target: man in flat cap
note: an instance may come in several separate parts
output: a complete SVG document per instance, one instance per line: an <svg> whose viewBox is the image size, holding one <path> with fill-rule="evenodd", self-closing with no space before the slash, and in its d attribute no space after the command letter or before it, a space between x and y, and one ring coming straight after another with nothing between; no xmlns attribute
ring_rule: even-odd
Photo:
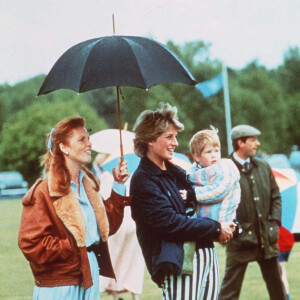
<svg viewBox="0 0 300 300"><path fill-rule="evenodd" d="M278 259L279 253L277 244L278 236L278 227L281 222L281 196L270 167L267 162L253 157L260 144L257 137L262 133L257 129L248 125L240 125L233 128L231 132L231 137L234 150L230 157L236 165L240 171L241 201L237 211L237 219L240 224L239 236L228 243L226 249L227 256L225 274L222 284L219 296L219 300L229 299L231 300L238 299L241 291L242 284L248 263L256 260L259 265L268 290L270 299L275 300L286 300L284 287L281 279Z"/></svg>

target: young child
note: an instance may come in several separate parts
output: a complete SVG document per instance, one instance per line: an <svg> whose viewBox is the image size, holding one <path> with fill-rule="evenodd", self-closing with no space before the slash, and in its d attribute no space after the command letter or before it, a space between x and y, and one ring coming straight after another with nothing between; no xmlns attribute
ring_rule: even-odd
<svg viewBox="0 0 300 300"><path fill-rule="evenodd" d="M211 129L203 130L196 133L190 141L190 150L195 162L191 169L187 171L189 181L193 184L196 195L197 202L196 207L196 212L198 217L207 217L222 222L234 221L236 214L236 210L240 201L241 192L239 183L240 175L239 171L231 159L221 159L220 148L220 142L219 137L215 128L211 125ZM181 191L182 195L184 199L184 192Z"/></svg>
<svg viewBox="0 0 300 300"><path fill-rule="evenodd" d="M219 137L215 128L211 125L211 129L203 130L196 133L190 141L190 150L195 162L191 168L187 172L187 178L193 185L196 195L197 202L196 205L196 216L192 217L206 217L221 222L233 222L237 225L235 220L236 214L236 210L240 201L240 187L239 183L240 175L239 171L231 159L221 159L220 148L220 142ZM193 258L190 254L195 246L193 242L185 242L183 246L184 250L184 257L182 273L189 276L193 272L192 263ZM186 190L179 190L184 201L187 201ZM232 226L233 235L235 236L239 233L236 226ZM188 208L189 203L185 204Z"/></svg>

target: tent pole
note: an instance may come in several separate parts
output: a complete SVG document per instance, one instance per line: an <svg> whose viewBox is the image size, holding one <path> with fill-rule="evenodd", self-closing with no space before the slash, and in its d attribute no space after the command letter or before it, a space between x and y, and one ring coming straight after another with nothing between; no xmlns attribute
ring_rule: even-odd
<svg viewBox="0 0 300 300"><path fill-rule="evenodd" d="M229 155L232 153L233 149L231 140L230 136L231 128L231 122L230 103L229 92L228 83L228 79L227 68L223 62L222 67L223 83L224 99L225 113L226 127L227 137L228 155Z"/></svg>

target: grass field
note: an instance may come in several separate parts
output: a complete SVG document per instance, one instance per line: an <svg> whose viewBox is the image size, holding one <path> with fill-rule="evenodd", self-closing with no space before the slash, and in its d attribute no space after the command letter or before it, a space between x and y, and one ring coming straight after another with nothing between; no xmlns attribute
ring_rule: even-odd
<svg viewBox="0 0 300 300"><path fill-rule="evenodd" d="M32 294L34 282L28 263L20 251L17 244L17 237L22 207L20 200L1 200L0 203L0 292L0 300L19 300L17 299L27 300L32 299ZM265 300L269 299L264 282L261 275L258 265L252 262L248 267L242 289L240 300L251 300L256 299L261 300ZM296 243L287 265L287 269L292 299L300 299L300 271L300 243ZM143 293L140 298L142 300L150 300L161 299L161 291L150 279L148 273L146 273L144 283ZM221 246L217 245L217 249L220 263L220 271L222 276L224 272L225 256L225 251ZM112 297L102 293L101 300L112 300ZM126 300L131 300L131 296L125 293L121 296Z"/></svg>

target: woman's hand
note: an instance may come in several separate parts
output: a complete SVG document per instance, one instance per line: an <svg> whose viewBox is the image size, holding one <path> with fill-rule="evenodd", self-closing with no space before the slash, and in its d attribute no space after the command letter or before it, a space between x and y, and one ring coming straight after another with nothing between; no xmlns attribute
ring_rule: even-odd
<svg viewBox="0 0 300 300"><path fill-rule="evenodd" d="M183 200L184 201L188 200L187 199L187 190L179 190L180 193Z"/></svg>
<svg viewBox="0 0 300 300"><path fill-rule="evenodd" d="M218 239L219 242L223 245L230 241L232 239L233 235L234 227L235 229L236 225L234 222L221 222L221 233Z"/></svg>
<svg viewBox="0 0 300 300"><path fill-rule="evenodd" d="M121 163L121 158L118 163L118 165L116 169L113 169L113 172L114 180L120 183L124 184L130 176L127 166L127 161L122 161Z"/></svg>

